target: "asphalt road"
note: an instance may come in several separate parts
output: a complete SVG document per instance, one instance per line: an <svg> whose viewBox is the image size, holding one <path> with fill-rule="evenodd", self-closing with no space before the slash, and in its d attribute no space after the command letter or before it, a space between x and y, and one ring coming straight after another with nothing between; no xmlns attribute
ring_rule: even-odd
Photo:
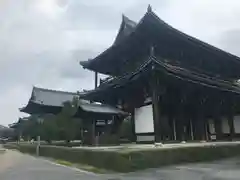
<svg viewBox="0 0 240 180"><path fill-rule="evenodd" d="M4 155L0 153L0 180L82 180L124 180L141 180L145 179L152 180L215 180L233 180L240 179L240 159L231 159L209 163L179 165L171 167L147 170L139 172L130 173L126 174L104 175L100 175L86 172L79 170L54 164L50 161L26 155L13 151L7 151Z"/></svg>

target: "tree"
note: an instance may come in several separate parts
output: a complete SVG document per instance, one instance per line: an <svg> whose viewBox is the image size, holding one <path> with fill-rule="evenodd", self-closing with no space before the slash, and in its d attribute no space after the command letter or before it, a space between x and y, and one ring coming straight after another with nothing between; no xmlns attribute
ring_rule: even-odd
<svg viewBox="0 0 240 180"><path fill-rule="evenodd" d="M130 118L132 117L127 117L122 123L119 130L120 137L123 138L130 140L131 140L131 139L133 135L132 128L131 120Z"/></svg>
<svg viewBox="0 0 240 180"><path fill-rule="evenodd" d="M37 136L42 134L42 129L40 125L37 120L39 116L33 115L25 118L19 118L17 122L9 126L12 128L13 128L17 137L17 139L21 138L25 138L23 139L28 140L34 138L34 140Z"/></svg>
<svg viewBox="0 0 240 180"><path fill-rule="evenodd" d="M77 113L79 105L79 101L78 98L74 98L72 99L74 100L65 102L64 101L62 110L56 117L56 121L60 131L60 136L68 143L72 140L76 138L76 137L79 132L78 132L80 129L80 124L81 124L79 119L74 118L74 115Z"/></svg>
<svg viewBox="0 0 240 180"><path fill-rule="evenodd" d="M44 120L42 124L42 134L41 138L49 143L53 142L51 141L54 140L60 140L59 135L59 131L60 131L56 121L56 116L52 114L48 114L44 116Z"/></svg>
<svg viewBox="0 0 240 180"><path fill-rule="evenodd" d="M69 142L77 137L81 135L80 129L81 125L81 123L80 119L74 118L74 117L78 110L79 102L78 98L73 98L73 100L72 101L68 101L63 103L63 107L60 113L56 115L51 114L39 115L32 115L26 118L19 118L17 122L11 125L17 135L17 136L19 140L19 137L26 139L25 140L35 139L38 137L36 136L41 136L41 139L51 143L52 140L60 140L64 139L67 142ZM41 123L40 123L39 119L42 119Z"/></svg>

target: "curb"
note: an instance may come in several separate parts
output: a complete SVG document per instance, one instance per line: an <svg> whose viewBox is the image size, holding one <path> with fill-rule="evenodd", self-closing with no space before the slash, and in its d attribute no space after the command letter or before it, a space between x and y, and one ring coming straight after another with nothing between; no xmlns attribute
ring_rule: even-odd
<svg viewBox="0 0 240 180"><path fill-rule="evenodd" d="M2 153L6 151L6 149L0 149L0 153Z"/></svg>

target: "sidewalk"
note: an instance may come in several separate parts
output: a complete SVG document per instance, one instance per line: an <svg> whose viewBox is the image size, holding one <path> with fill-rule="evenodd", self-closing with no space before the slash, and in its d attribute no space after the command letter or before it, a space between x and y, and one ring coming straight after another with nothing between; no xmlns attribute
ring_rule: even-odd
<svg viewBox="0 0 240 180"><path fill-rule="evenodd" d="M112 151L139 151L143 150L160 149L174 149L179 148L194 147L213 146L223 146L240 145L240 141L227 141L223 142L187 142L181 143L163 144L125 144L117 146L100 146L90 147L84 146L74 147L72 148L85 149L93 150Z"/></svg>
<svg viewBox="0 0 240 180"><path fill-rule="evenodd" d="M1 147L0 145L0 173L3 172L7 169L13 166L19 162L20 162L20 160L22 156L22 154L14 151L6 150L2 148Z"/></svg>

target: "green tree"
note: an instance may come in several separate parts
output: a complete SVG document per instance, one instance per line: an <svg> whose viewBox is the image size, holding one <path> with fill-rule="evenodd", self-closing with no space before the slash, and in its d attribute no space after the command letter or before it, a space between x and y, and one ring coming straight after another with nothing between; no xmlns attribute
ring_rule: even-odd
<svg viewBox="0 0 240 180"><path fill-rule="evenodd" d="M51 141L54 140L60 140L59 136L59 132L60 130L57 124L56 120L56 116L52 114L48 114L44 116L44 120L42 124L42 134L41 138L49 143L53 142Z"/></svg>
<svg viewBox="0 0 240 180"><path fill-rule="evenodd" d="M11 126L15 131L17 137L21 137L25 139L26 140L35 139L38 137L36 136L41 136L41 139L51 143L52 140L60 140L64 139L67 142L69 142L77 137L80 137L81 133L80 130L81 124L81 120L77 118L74 117L78 110L79 104L79 99L74 97L72 101L68 101L63 103L63 107L60 113L56 115L49 114L41 115L32 115L26 118L19 118L17 122L11 125ZM42 119L42 121L38 120Z"/></svg>
<svg viewBox="0 0 240 180"><path fill-rule="evenodd" d="M36 115L34 115L27 117L23 118L19 118L17 122L9 126L12 128L13 128L17 137L20 138L20 137L26 139L24 140L29 140L33 138L34 138L35 140L38 135L42 135L43 131L41 125L40 123L39 125L38 118L40 118Z"/></svg>
<svg viewBox="0 0 240 180"><path fill-rule="evenodd" d="M127 117L122 123L119 130L119 134L121 138L125 138L129 140L131 139L133 135L132 128L131 120L129 119L132 117Z"/></svg>
<svg viewBox="0 0 240 180"><path fill-rule="evenodd" d="M74 115L77 113L79 105L79 101L78 98L74 98L72 99L74 100L65 102L64 101L62 110L56 117L57 125L58 125L60 132L60 136L68 143L72 140L74 140L79 132L80 128L80 124L79 119L74 118Z"/></svg>

